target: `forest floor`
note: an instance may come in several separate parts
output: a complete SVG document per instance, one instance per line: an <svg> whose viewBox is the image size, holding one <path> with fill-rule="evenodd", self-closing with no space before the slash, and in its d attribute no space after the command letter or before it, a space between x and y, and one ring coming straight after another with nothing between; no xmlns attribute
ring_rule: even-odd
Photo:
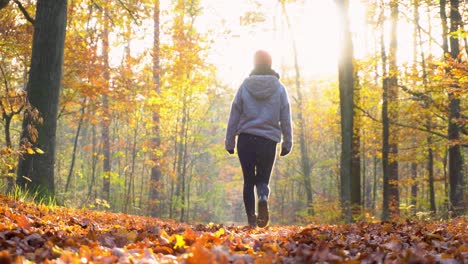
<svg viewBox="0 0 468 264"><path fill-rule="evenodd" d="M17 201L0 195L0 263L50 262L57 263L306 263L468 263L468 219L460 218L445 222L431 222L407 221L400 223L383 222L377 223L360 223L344 225L277 226L252 229L241 226L226 226L217 224L199 225L190 225L167 220L121 214L53 207Z"/></svg>

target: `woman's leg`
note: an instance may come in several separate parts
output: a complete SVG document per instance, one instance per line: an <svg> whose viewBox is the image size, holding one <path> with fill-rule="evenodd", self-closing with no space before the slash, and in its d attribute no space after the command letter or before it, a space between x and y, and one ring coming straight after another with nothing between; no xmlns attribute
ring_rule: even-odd
<svg viewBox="0 0 468 264"><path fill-rule="evenodd" d="M243 198L246 212L248 219L250 225L256 225L255 206L255 197L254 193L255 179L255 169L256 155L255 144L250 136L241 134L238 138L237 146L237 150L243 173L244 182L243 191Z"/></svg>
<svg viewBox="0 0 468 264"><path fill-rule="evenodd" d="M259 227L264 227L268 225L269 219L268 205L269 187L269 182L276 155L276 147L277 143L269 140L265 140L258 149L257 156L256 179L257 193L259 198L258 201L258 214L257 223Z"/></svg>
<svg viewBox="0 0 468 264"><path fill-rule="evenodd" d="M271 174L274 164L276 156L276 147L277 143L269 140L265 140L265 142L262 142L261 147L257 150L256 179L257 193L259 197L263 195L269 197L269 183Z"/></svg>

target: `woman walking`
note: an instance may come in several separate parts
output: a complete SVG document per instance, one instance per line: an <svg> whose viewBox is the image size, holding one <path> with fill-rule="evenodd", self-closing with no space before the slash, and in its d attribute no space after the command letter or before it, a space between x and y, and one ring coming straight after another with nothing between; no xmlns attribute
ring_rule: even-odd
<svg viewBox="0 0 468 264"><path fill-rule="evenodd" d="M289 101L287 91L279 79L279 75L271 68L272 58L267 52L260 50L254 54L254 68L249 77L244 80L233 100L226 134L225 147L230 154L234 154L237 135L237 151L244 177L243 196L245 208L249 225L253 227L266 227L269 222L268 202L269 192L269 182L276 155L276 145L282 141L280 157L289 154L292 148L292 126ZM258 218L255 212L255 202L254 187L256 187L258 199Z"/></svg>

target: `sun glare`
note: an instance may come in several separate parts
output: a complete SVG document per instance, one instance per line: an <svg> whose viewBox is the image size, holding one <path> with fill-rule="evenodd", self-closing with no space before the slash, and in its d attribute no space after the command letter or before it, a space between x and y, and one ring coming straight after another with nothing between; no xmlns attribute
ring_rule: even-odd
<svg viewBox="0 0 468 264"><path fill-rule="evenodd" d="M215 40L211 58L212 62L219 67L219 77L228 83L234 85L238 84L249 72L252 66L252 54L259 49L265 49L273 55L273 66L279 71L282 65L292 68L294 64L293 37L296 43L301 74L304 78L313 79L336 74L337 70L337 60L340 44L338 40L338 18L334 1L313 0L300 3L292 3L287 5L287 10L292 26L292 34L285 21L280 4L276 1L258 1L262 3L255 10L255 5L246 3L249 1L227 1L212 0L204 1L206 13L214 16L204 16L206 20L222 18L223 24L231 33ZM247 26L240 26L239 19L249 10L264 14L264 22ZM354 21L364 20L364 7L358 3L352 6L350 11ZM223 5L219 2L230 3Z"/></svg>
<svg viewBox="0 0 468 264"><path fill-rule="evenodd" d="M199 31L208 35L211 41L208 61L217 67L220 81L233 87L237 87L240 83L250 72L252 68L252 58L255 51L261 49L269 51L273 57L273 67L282 74L284 69L291 78L294 65L293 38L295 39L301 76L305 81L327 78L337 75L337 65L340 46L338 35L339 28L338 24L340 20L338 16L334 0L306 0L287 4L287 10L292 28L288 28L278 0L262 1L245 0L237 1L205 0L201 2L204 13L197 18L196 26ZM373 27L366 25L366 6L359 0L352 0L349 9L353 39L355 58L361 59L373 53L376 32ZM400 21L398 54L400 62L411 57L411 27L408 22ZM135 52L139 52L152 45L152 34L143 32L143 39L134 41ZM253 12L262 16L264 21L248 25L240 22L247 12ZM123 56L123 45L113 57L114 64L118 64ZM169 1L161 1L162 9L170 10ZM152 21L147 21L145 28L151 29Z"/></svg>

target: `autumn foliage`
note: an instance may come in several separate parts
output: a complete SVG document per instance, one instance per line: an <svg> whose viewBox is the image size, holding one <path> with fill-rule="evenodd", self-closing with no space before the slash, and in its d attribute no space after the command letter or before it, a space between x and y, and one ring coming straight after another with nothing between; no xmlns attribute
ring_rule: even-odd
<svg viewBox="0 0 468 264"><path fill-rule="evenodd" d="M448 222L418 222L408 221L400 223L384 222L368 223L364 222L348 225L275 226L262 229L253 229L241 226L227 226L222 224L190 225L167 220L122 214L52 207L17 201L1 195L0 220L0 263L20 263L28 260L34 262L75 263L307 263L317 262L336 263L465 263L468 259L468 220L464 218L455 219Z"/></svg>

